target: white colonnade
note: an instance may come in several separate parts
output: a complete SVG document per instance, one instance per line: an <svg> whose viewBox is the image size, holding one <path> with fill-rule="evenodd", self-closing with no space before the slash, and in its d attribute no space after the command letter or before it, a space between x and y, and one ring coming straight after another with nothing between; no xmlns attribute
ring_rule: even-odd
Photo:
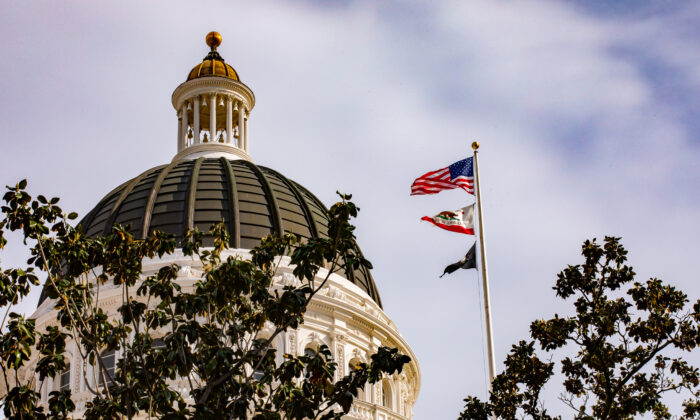
<svg viewBox="0 0 700 420"><path fill-rule="evenodd" d="M243 101L236 100L233 96L211 93L208 98L198 95L184 100L181 107L178 111L178 150L182 150L187 147L208 142L229 144L246 152L248 151L248 119L250 114ZM202 109L209 107L209 117L208 126L201 125ZM225 118L220 121L217 116L220 107L224 109ZM221 141L218 141L218 131L222 131ZM205 133L207 141L205 142L201 133ZM233 118L236 112L238 118ZM193 118L190 123L190 114Z"/></svg>

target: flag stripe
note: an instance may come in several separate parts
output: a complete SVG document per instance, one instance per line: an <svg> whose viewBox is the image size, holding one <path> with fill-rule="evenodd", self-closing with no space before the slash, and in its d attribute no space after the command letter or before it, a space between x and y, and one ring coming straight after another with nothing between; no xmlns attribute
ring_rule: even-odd
<svg viewBox="0 0 700 420"><path fill-rule="evenodd" d="M454 232L467 234L474 235L474 229L470 229L462 226L454 225L445 225L436 223L433 219L427 216L425 216L420 220L424 220L429 222L436 226L446 230Z"/></svg>
<svg viewBox="0 0 700 420"><path fill-rule="evenodd" d="M461 188L473 195L474 193L473 157L469 157L444 168L428 172L416 179L411 186L411 195L434 194L447 189Z"/></svg>
<svg viewBox="0 0 700 420"><path fill-rule="evenodd" d="M411 195L418 195L433 194L437 193L446 189L450 189L461 188L458 186L452 186L448 188L433 188L417 187L412 189ZM474 194L474 188L469 188L461 187L463 189L470 194Z"/></svg>
<svg viewBox="0 0 700 420"><path fill-rule="evenodd" d="M450 186L458 183L459 184L472 185L473 181L467 179L459 178L454 181L444 180L437 180L433 179L427 180L416 180L413 185L420 185L424 184L433 185Z"/></svg>
<svg viewBox="0 0 700 420"><path fill-rule="evenodd" d="M471 205L455 211L444 211L432 217L425 216L420 219L429 222L436 226L449 231L467 234L474 235L474 205Z"/></svg>
<svg viewBox="0 0 700 420"><path fill-rule="evenodd" d="M431 171L425 174L420 177L421 178L432 176L439 176L449 172L449 167L445 167L447 168L438 169L440 170Z"/></svg>
<svg viewBox="0 0 700 420"><path fill-rule="evenodd" d="M464 183L452 184L430 183L420 183L412 186L412 190L420 189L440 191L446 189L463 188L469 190L473 190L473 185L468 184Z"/></svg>

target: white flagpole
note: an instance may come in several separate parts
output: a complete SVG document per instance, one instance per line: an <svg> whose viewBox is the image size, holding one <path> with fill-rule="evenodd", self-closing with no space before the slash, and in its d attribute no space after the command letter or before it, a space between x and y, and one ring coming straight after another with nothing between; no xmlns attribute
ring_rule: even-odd
<svg viewBox="0 0 700 420"><path fill-rule="evenodd" d="M476 197L479 225L479 235L480 251L481 267L483 290L485 317L487 340L488 355L489 375L489 394L492 388L492 383L496 374L492 326L491 321L490 298L485 247L485 243L481 194L480 183L480 177L478 171L478 154L479 142L473 142L472 147L474 151L473 158L474 168L474 172L476 183Z"/></svg>

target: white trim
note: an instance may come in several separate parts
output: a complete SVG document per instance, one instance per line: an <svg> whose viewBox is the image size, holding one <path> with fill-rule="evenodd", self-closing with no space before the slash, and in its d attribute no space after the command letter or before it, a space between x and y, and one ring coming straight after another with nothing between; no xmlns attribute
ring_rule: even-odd
<svg viewBox="0 0 700 420"><path fill-rule="evenodd" d="M226 96L230 95L244 102L246 109L251 110L255 104L255 97L252 91L244 84L224 77L216 76L208 76L185 82L178 86L174 91L171 98L172 104L175 109L179 109L182 105L183 101L194 96L215 93L218 95Z"/></svg>
<svg viewBox="0 0 700 420"><path fill-rule="evenodd" d="M225 157L233 160L240 159L249 161L253 161L251 157L244 151L234 146L227 143L201 143L190 146L176 154L172 161L185 160L192 160L201 157L208 157L212 158L221 157Z"/></svg>

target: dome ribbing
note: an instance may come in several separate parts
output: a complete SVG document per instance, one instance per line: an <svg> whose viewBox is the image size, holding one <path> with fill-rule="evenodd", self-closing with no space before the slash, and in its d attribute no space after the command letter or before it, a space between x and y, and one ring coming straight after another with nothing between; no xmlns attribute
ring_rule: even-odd
<svg viewBox="0 0 700 420"><path fill-rule="evenodd" d="M224 77L238 81L240 81L238 74L233 67L224 62L224 60L216 53L209 53L200 64L197 64L189 73L187 79L189 81L197 78L209 76L215 76Z"/></svg>
<svg viewBox="0 0 700 420"><path fill-rule="evenodd" d="M230 160L226 158L202 158L194 160L182 160L153 168L121 185L105 196L93 210L88 213L81 223L86 235L94 237L108 233L114 224L130 225L135 235L144 238L156 229L181 238L186 229L196 228L207 233L212 224L224 221L231 235L230 247L250 249L259 244L262 237L272 234L295 233L304 238L327 237L328 221L325 206L308 190L273 170L245 160ZM369 270L359 269L345 274L347 279L362 289L381 307L381 300ZM204 236L204 246L212 246L212 238Z"/></svg>

